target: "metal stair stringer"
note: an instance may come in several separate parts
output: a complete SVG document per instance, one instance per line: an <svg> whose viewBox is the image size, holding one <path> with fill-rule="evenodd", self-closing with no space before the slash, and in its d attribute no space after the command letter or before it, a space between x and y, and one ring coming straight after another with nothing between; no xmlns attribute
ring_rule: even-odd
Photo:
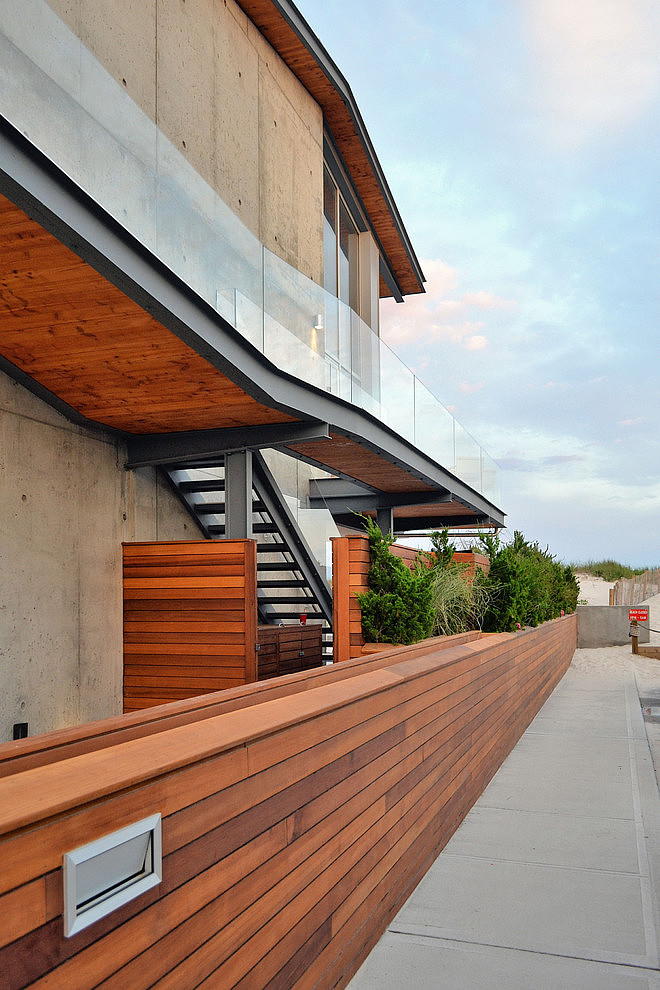
<svg viewBox="0 0 660 990"><path fill-rule="evenodd" d="M257 543L257 599L260 621L267 623L296 622L301 614L306 614L309 621L320 621L324 628L323 638L326 652L332 648L332 594L331 589L280 489L261 455L253 452L252 530ZM224 458L220 457L208 462L183 462L162 468L172 487L206 538L213 540L223 539L225 534L225 497Z"/></svg>
<svg viewBox="0 0 660 990"><path fill-rule="evenodd" d="M253 479L253 487L269 518L274 523L278 533L295 562L295 566L300 574L319 611L319 615L332 630L333 612L332 591L296 520L280 492L279 488L262 455L255 450L252 461ZM305 598L300 598L300 603L305 605Z"/></svg>

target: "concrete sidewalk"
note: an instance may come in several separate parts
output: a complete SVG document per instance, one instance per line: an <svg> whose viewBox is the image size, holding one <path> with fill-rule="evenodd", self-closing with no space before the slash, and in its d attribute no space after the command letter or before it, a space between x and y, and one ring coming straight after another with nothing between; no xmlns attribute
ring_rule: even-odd
<svg viewBox="0 0 660 990"><path fill-rule="evenodd" d="M660 940L660 797L639 697L660 696L660 662L633 660L628 646L577 651L570 670L349 985L350 990L482 990L660 990L658 947Z"/></svg>

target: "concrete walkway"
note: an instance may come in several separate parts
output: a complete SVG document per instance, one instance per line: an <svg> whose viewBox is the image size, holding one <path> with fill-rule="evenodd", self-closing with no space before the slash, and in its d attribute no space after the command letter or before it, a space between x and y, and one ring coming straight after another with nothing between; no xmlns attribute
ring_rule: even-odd
<svg viewBox="0 0 660 990"><path fill-rule="evenodd" d="M350 990L574 990L660 990L658 947L660 940L660 794L648 740L654 738L659 771L660 747L656 734L660 720L660 662L632 657L629 647L577 651L568 673L350 984ZM649 731L648 739L639 696L645 698Z"/></svg>

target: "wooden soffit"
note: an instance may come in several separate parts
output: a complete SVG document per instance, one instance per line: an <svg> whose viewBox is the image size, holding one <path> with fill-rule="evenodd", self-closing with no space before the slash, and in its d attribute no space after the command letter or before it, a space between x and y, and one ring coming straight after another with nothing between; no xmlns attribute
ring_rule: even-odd
<svg viewBox="0 0 660 990"><path fill-rule="evenodd" d="M6 359L83 416L99 424L133 434L225 428L288 422L295 418L256 401L6 198L0 195L0 352Z"/></svg>
<svg viewBox="0 0 660 990"><path fill-rule="evenodd" d="M244 378L239 384L209 361L9 199L0 194L0 355L24 376L47 391L43 397L55 405L57 400L89 422L135 436L214 432L253 429L255 434L277 424L305 424L311 415L308 407L266 398L272 393L256 390L260 400L249 394ZM325 469L387 493L403 494L436 491L437 487L400 458L354 432L346 433L334 426L328 438L286 444L291 453ZM313 407L331 397L313 395Z"/></svg>

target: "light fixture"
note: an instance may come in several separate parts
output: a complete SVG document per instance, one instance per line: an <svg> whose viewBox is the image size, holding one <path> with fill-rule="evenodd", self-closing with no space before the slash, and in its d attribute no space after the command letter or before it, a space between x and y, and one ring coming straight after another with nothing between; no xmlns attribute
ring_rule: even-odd
<svg viewBox="0 0 660 990"><path fill-rule="evenodd" d="M156 814L100 838L65 854L63 858L64 906L64 936L70 937L129 901L159 884L162 878L161 814Z"/></svg>
<svg viewBox="0 0 660 990"><path fill-rule="evenodd" d="M315 319L314 330L320 331L324 329L323 320L323 314L317 314Z"/></svg>

